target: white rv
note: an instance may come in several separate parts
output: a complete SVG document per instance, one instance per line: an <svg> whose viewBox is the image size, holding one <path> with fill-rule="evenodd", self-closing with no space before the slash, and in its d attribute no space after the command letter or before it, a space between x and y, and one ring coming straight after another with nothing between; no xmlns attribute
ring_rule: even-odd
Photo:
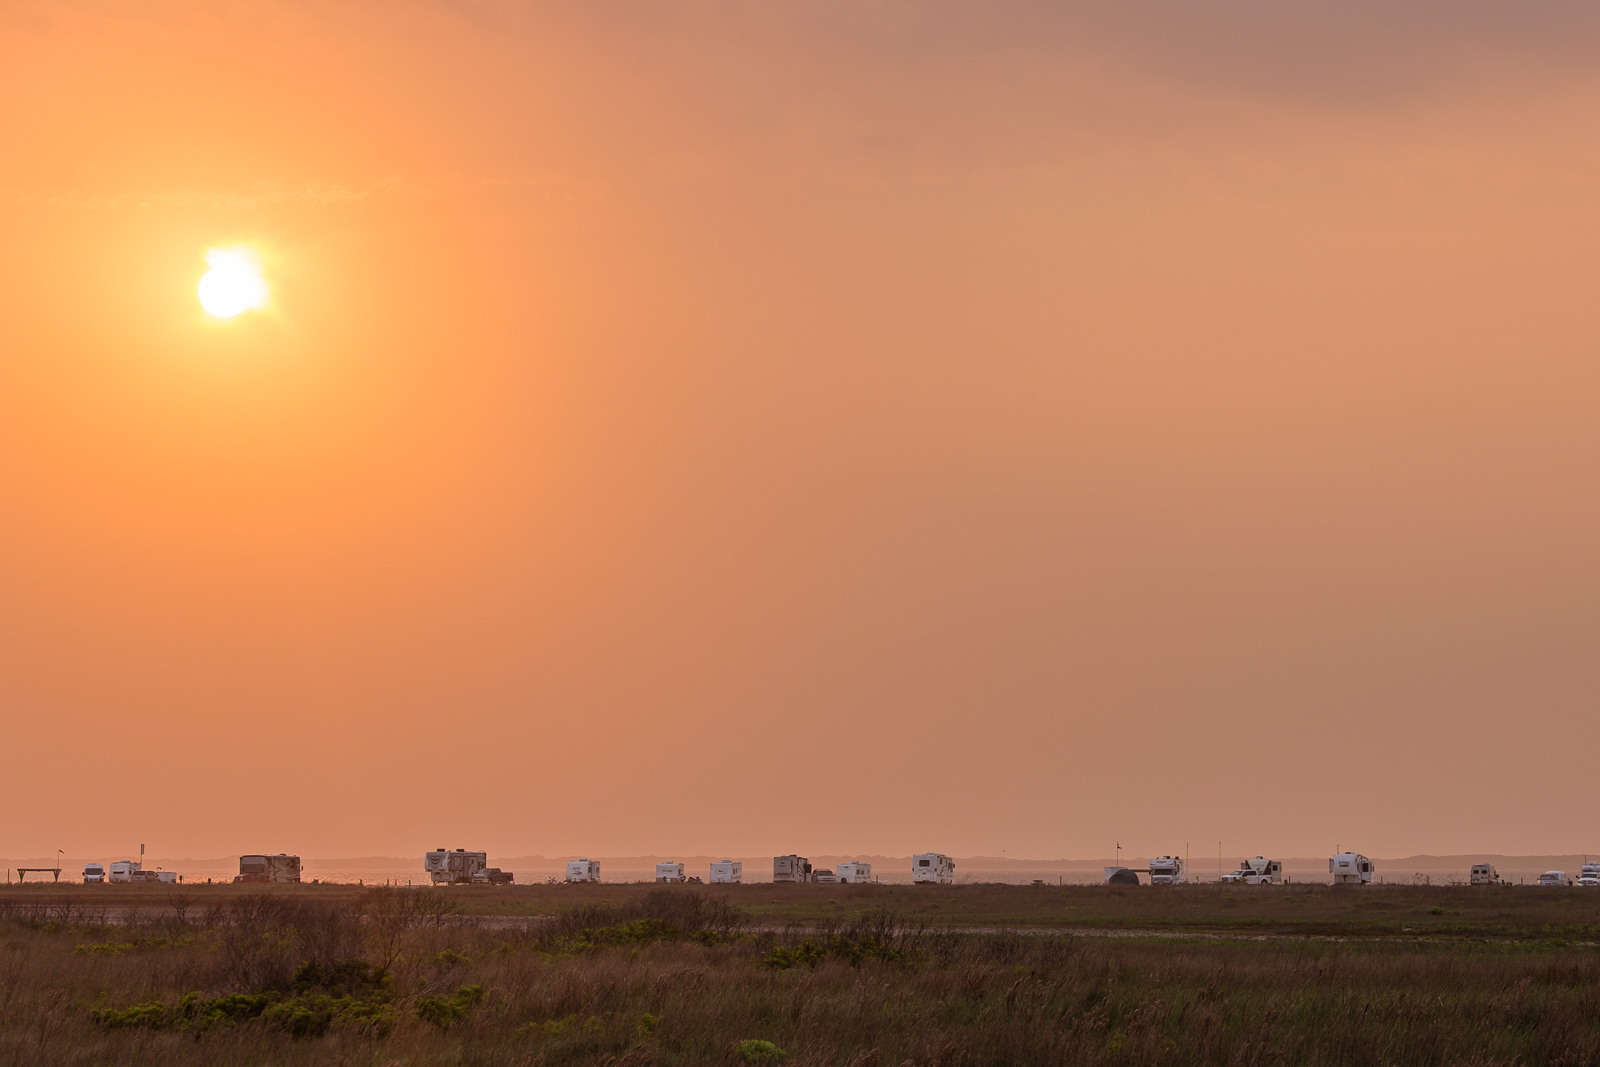
<svg viewBox="0 0 1600 1067"><path fill-rule="evenodd" d="M1334 884L1369 884L1373 881L1374 865L1370 859L1357 853L1342 853L1329 859L1329 868Z"/></svg>
<svg viewBox="0 0 1600 1067"><path fill-rule="evenodd" d="M570 883L598 883L601 879L601 865L599 861L585 858L567 862L566 869L566 881Z"/></svg>
<svg viewBox="0 0 1600 1067"><path fill-rule="evenodd" d="M111 864L106 880L111 883L129 883L133 881L133 874L142 871L142 863L138 861L119 861Z"/></svg>
<svg viewBox="0 0 1600 1067"><path fill-rule="evenodd" d="M1576 884L1585 887L1595 887L1600 886L1600 862L1585 862L1580 869L1580 874Z"/></svg>
<svg viewBox="0 0 1600 1067"><path fill-rule="evenodd" d="M469 852L463 849L450 850L442 848L426 853L424 868L433 884L470 884L477 873L487 867L486 853L481 851Z"/></svg>
<svg viewBox="0 0 1600 1067"><path fill-rule="evenodd" d="M1570 884L1563 870L1549 870L1540 875L1537 884L1543 886L1563 887Z"/></svg>
<svg viewBox="0 0 1600 1067"><path fill-rule="evenodd" d="M729 884L742 883L742 862L729 860L711 862L709 872L709 882L715 884Z"/></svg>
<svg viewBox="0 0 1600 1067"><path fill-rule="evenodd" d="M87 863L83 872L83 880L85 884L96 884L105 882L105 871L102 865L98 863Z"/></svg>
<svg viewBox="0 0 1600 1067"><path fill-rule="evenodd" d="M870 863L856 861L839 864L836 871L838 881L842 883L869 883L872 879L872 869Z"/></svg>
<svg viewBox="0 0 1600 1067"><path fill-rule="evenodd" d="M810 861L806 858L793 854L774 857L773 878L774 883L801 883L810 881L812 868Z"/></svg>
<svg viewBox="0 0 1600 1067"><path fill-rule="evenodd" d="M1497 884L1501 880L1494 866L1488 863L1472 864L1469 877L1469 885L1480 885Z"/></svg>
<svg viewBox="0 0 1600 1067"><path fill-rule="evenodd" d="M655 864L655 882L660 883L680 883L686 881L684 864L680 862L667 862Z"/></svg>
<svg viewBox="0 0 1600 1067"><path fill-rule="evenodd" d="M1149 865L1149 872L1152 885L1175 885L1182 883L1183 867L1183 860L1177 857L1169 856L1163 856L1150 860Z"/></svg>
<svg viewBox="0 0 1600 1067"><path fill-rule="evenodd" d="M937 853L915 854L912 859L912 877L914 883L953 884L955 863L951 857Z"/></svg>
<svg viewBox="0 0 1600 1067"><path fill-rule="evenodd" d="M1238 869L1221 877L1224 884L1262 885L1282 884L1282 861L1272 861L1259 856L1252 859L1242 860Z"/></svg>

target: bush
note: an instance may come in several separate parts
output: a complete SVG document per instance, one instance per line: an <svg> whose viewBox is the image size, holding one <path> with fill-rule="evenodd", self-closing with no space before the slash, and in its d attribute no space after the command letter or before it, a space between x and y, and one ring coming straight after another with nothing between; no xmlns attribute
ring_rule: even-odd
<svg viewBox="0 0 1600 1067"><path fill-rule="evenodd" d="M414 1010L418 1017L442 1029L447 1029L467 1014L471 1007L485 996L483 987L475 985L461 986L450 997L418 997Z"/></svg>
<svg viewBox="0 0 1600 1067"><path fill-rule="evenodd" d="M735 1048L735 1053L741 1062L748 1064L779 1064L785 1062L789 1057L788 1053L771 1042L765 1040L751 1039L738 1042Z"/></svg>

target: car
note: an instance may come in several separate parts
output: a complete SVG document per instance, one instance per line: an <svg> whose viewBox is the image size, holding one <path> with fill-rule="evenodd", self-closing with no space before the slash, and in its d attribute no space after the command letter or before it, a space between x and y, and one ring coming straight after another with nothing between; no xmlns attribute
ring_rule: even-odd
<svg viewBox="0 0 1600 1067"><path fill-rule="evenodd" d="M824 868L820 868L813 871L812 880L817 883L834 884L838 882L837 874L832 869Z"/></svg>

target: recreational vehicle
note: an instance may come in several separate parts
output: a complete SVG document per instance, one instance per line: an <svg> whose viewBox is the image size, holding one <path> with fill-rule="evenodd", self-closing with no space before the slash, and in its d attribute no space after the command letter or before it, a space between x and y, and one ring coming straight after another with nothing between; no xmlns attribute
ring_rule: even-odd
<svg viewBox="0 0 1600 1067"><path fill-rule="evenodd" d="M1222 876L1222 882L1226 884L1261 885L1282 884L1282 861L1275 861L1259 856L1252 859L1243 860L1235 871Z"/></svg>
<svg viewBox="0 0 1600 1067"><path fill-rule="evenodd" d="M233 880L237 883L299 883L301 879L301 861L299 857L282 853L275 855L244 855L240 857L240 874Z"/></svg>
<svg viewBox="0 0 1600 1067"><path fill-rule="evenodd" d="M103 866L98 863L87 863L83 872L83 880L85 884L96 884L105 882L105 872Z"/></svg>
<svg viewBox="0 0 1600 1067"><path fill-rule="evenodd" d="M1590 887L1600 886L1600 862L1586 862L1582 865L1576 885Z"/></svg>
<svg viewBox="0 0 1600 1067"><path fill-rule="evenodd" d="M954 860L946 855L935 853L915 854L912 859L912 877L914 883L952 884L954 880Z"/></svg>
<svg viewBox="0 0 1600 1067"><path fill-rule="evenodd" d="M1493 865L1488 863L1472 864L1469 877L1469 885L1483 885L1496 884L1501 881L1497 871Z"/></svg>
<svg viewBox="0 0 1600 1067"><path fill-rule="evenodd" d="M589 882L598 883L601 879L601 865L599 861L586 858L570 861L566 865L566 881L570 883L584 883Z"/></svg>
<svg viewBox="0 0 1600 1067"><path fill-rule="evenodd" d="M870 863L856 861L839 864L836 870L838 881L842 883L869 883L872 879L872 869Z"/></svg>
<svg viewBox="0 0 1600 1067"><path fill-rule="evenodd" d="M742 862L729 860L711 862L709 872L709 882L715 884L729 884L742 883Z"/></svg>
<svg viewBox="0 0 1600 1067"><path fill-rule="evenodd" d="M1170 856L1163 856L1150 860L1149 865L1149 872L1152 885L1175 885L1182 883L1183 862L1181 858Z"/></svg>
<svg viewBox="0 0 1600 1067"><path fill-rule="evenodd" d="M656 863L655 872L655 882L660 883L681 883L686 881L684 864L679 862Z"/></svg>
<svg viewBox="0 0 1600 1067"><path fill-rule="evenodd" d="M1540 875L1537 884L1541 886L1562 887L1570 884L1563 870L1549 870Z"/></svg>
<svg viewBox="0 0 1600 1067"><path fill-rule="evenodd" d="M1371 860L1364 856L1356 853L1342 853L1329 859L1329 869L1335 885L1346 884L1366 885L1371 883L1373 879L1374 866Z"/></svg>
<svg viewBox="0 0 1600 1067"><path fill-rule="evenodd" d="M142 863L138 861L119 861L111 864L106 880L111 883L119 883L124 884L132 882L134 873L142 871Z"/></svg>
<svg viewBox="0 0 1600 1067"><path fill-rule="evenodd" d="M812 867L809 859L793 854L775 857L773 868L773 883L803 883L811 880Z"/></svg>
<svg viewBox="0 0 1600 1067"><path fill-rule="evenodd" d="M481 851L468 852L464 849L449 850L441 846L439 849L426 853L424 867L433 884L470 884L477 873L487 867L486 853Z"/></svg>

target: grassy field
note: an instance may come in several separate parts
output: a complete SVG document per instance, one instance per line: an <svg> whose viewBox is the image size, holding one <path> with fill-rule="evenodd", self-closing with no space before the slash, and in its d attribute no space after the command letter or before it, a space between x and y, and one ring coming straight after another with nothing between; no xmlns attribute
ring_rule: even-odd
<svg viewBox="0 0 1600 1067"><path fill-rule="evenodd" d="M1580 890L1288 887L1280 889L1037 887L753 887L537 886L506 889L389 890L348 887L43 887L0 891L0 1063L31 1064L439 1064L1138 1064L1580 1064L1600 1061L1600 894Z"/></svg>

